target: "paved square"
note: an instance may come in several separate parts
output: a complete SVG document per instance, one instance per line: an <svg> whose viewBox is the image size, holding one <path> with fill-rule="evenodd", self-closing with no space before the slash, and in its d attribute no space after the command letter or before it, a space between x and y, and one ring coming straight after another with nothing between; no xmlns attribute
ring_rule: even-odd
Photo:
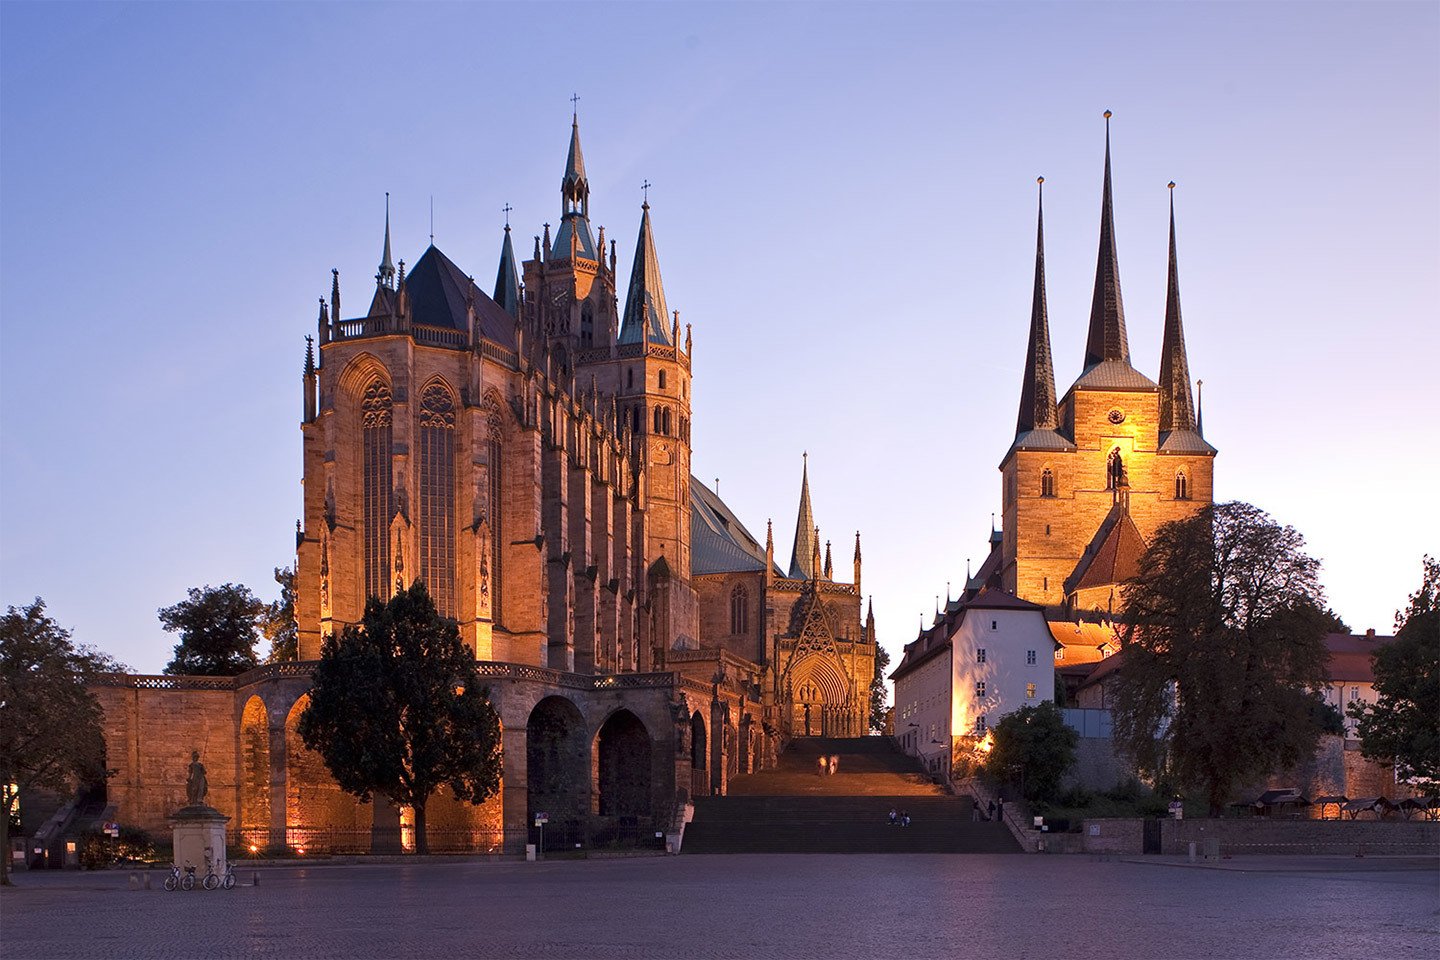
<svg viewBox="0 0 1440 960"><path fill-rule="evenodd" d="M836 855L736 855L539 863L440 862L259 868L260 884L223 892L165 892L130 889L127 872L21 874L18 887L0 893L3 928L0 952L5 958L556 958L993 957L1011 960L1070 958L1283 958L1435 956L1440 950L1437 925L1438 862L1259 858L1227 862L1222 869L1058 856Z"/></svg>

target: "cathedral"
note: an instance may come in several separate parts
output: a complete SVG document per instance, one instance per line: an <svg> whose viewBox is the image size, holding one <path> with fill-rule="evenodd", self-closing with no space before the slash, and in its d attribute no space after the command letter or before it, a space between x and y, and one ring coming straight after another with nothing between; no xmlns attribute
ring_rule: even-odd
<svg viewBox="0 0 1440 960"><path fill-rule="evenodd" d="M621 284L617 243L591 225L590 188L575 118L561 177L559 225L544 224L528 259L519 261L506 223L492 294L432 243L411 265L392 259L388 209L378 268L357 309L344 310L338 269L305 352L302 386L303 514L296 528L299 662L268 665L234 678L118 677L97 691L105 710L116 818L156 831L181 800L171 772L194 745L211 771L211 800L255 848L397 849L414 814L345 796L294 731L324 639L361 620L365 604L422 580L442 614L456 621L503 722L504 770L501 794L477 810L437 794L428 808L432 848L523 851L542 812L552 826L545 842L602 843L670 832L690 796L724 792L730 777L769 765L793 736L866 734L876 645L873 613L862 614L860 537L854 534L853 578L836 580L832 550L815 521L805 463L790 564L780 567L769 523L763 545L713 491L691 476L693 332L668 305L648 200L642 206L628 280ZM214 718L193 734L166 729L163 718L194 709Z"/></svg>
<svg viewBox="0 0 1440 960"><path fill-rule="evenodd" d="M1119 585L1135 573L1146 543L1163 523L1187 517L1213 500L1213 464L1216 451L1203 437L1199 406L1192 393L1180 306L1173 195L1171 201L1167 294L1158 384L1131 365L1115 240L1107 111L1107 127L1098 256L1084 361L1080 375L1058 401L1050 343L1045 281L1043 207L1038 215L1033 301L1015 437L1001 462L1003 529L977 579L981 585L994 573L1005 590L1049 609L1053 620L1096 614L1107 618L1121 608Z"/></svg>

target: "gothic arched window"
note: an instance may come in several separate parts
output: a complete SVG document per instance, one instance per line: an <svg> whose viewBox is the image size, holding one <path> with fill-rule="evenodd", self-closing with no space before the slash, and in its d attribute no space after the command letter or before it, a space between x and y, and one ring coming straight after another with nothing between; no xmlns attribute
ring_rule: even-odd
<svg viewBox="0 0 1440 960"><path fill-rule="evenodd" d="M1175 499L1180 500L1189 500L1188 481L1185 472L1181 471L1176 473L1175 482Z"/></svg>
<svg viewBox="0 0 1440 960"><path fill-rule="evenodd" d="M671 434L671 417L669 407L662 409L662 433L667 436Z"/></svg>
<svg viewBox="0 0 1440 960"><path fill-rule="evenodd" d="M632 367L627 369L627 389L632 389L634 385L634 368Z"/></svg>
<svg viewBox="0 0 1440 960"><path fill-rule="evenodd" d="M660 406L655 406L653 414L653 432L659 435L662 431L662 412Z"/></svg>
<svg viewBox="0 0 1440 960"><path fill-rule="evenodd" d="M731 591L730 604L731 634L748 634L749 592L744 585L738 585Z"/></svg>
<svg viewBox="0 0 1440 960"><path fill-rule="evenodd" d="M456 617L455 587L455 400L444 384L434 382L424 388L420 402L418 465L419 573L439 612L446 617Z"/></svg>
<svg viewBox="0 0 1440 960"><path fill-rule="evenodd" d="M1041 497L1055 497L1055 487L1054 476L1050 468L1044 468L1041 479Z"/></svg>
<svg viewBox="0 0 1440 960"><path fill-rule="evenodd" d="M1117 446L1110 454L1107 462L1106 483L1106 489L1115 489L1124 484L1125 480L1124 466L1120 451Z"/></svg>
<svg viewBox="0 0 1440 960"><path fill-rule="evenodd" d="M634 432L639 433L641 429L641 409L638 405L631 408L632 422L632 428Z"/></svg>
<svg viewBox="0 0 1440 960"><path fill-rule="evenodd" d="M501 622L503 592L504 514L502 507L503 487L503 467L500 420L498 411L491 410L487 447L487 467L488 489L486 515L489 526L491 549L490 583L491 587L491 617L496 624Z"/></svg>
<svg viewBox="0 0 1440 960"><path fill-rule="evenodd" d="M586 303L582 308L580 324L580 343L582 347L589 347L593 345L594 333L593 312L590 304Z"/></svg>
<svg viewBox="0 0 1440 960"><path fill-rule="evenodd" d="M658 373L658 386L660 390L665 390L667 382L666 371L660 370Z"/></svg>
<svg viewBox="0 0 1440 960"><path fill-rule="evenodd" d="M361 402L362 453L362 485L365 595L387 600L390 595L390 546L389 529L394 513L394 493L392 469L392 429L393 401L390 387L377 376L365 390Z"/></svg>

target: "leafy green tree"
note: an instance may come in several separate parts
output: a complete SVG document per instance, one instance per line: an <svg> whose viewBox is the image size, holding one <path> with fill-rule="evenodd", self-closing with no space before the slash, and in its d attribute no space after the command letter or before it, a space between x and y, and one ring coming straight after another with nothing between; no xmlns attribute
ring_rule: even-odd
<svg viewBox="0 0 1440 960"><path fill-rule="evenodd" d="M166 632L179 632L181 640L174 648L173 658L164 670L165 674L224 676L236 675L257 666L255 646L260 636L260 622L267 608L245 585L228 583L218 587L189 588L187 599L157 612Z"/></svg>
<svg viewBox="0 0 1440 960"><path fill-rule="evenodd" d="M417 854L428 853L425 806L436 791L447 784L457 799L479 805L498 791L501 772L500 722L476 673L473 655L460 639L455 622L440 616L422 583L418 582L386 603L370 598L362 622L326 639L314 674L309 703L298 722L304 745L318 752L341 788L366 803L378 795L397 805L414 809Z"/></svg>
<svg viewBox="0 0 1440 960"><path fill-rule="evenodd" d="M288 566L274 569L274 579L280 587L280 598L267 606L260 619L260 631L270 643L270 650L266 659L267 663L298 660L298 625L295 614L294 569Z"/></svg>
<svg viewBox="0 0 1440 960"><path fill-rule="evenodd" d="M1372 656L1374 684L1379 698L1375 704L1351 703L1348 711L1356 721L1363 756L1382 762L1393 762L1401 779L1416 779L1429 790L1440 789L1440 705L1440 561L1427 555L1423 560L1423 577L1420 589L1410 596L1407 608L1396 615L1396 639L1378 648Z"/></svg>
<svg viewBox="0 0 1440 960"><path fill-rule="evenodd" d="M1294 765L1313 753L1320 731L1319 692L1326 682L1328 657L1323 638L1331 624L1317 577L1319 562L1306 555L1302 536L1252 505L1235 502L1207 506L1190 519L1162 525L1140 562L1141 573L1123 586L1126 623L1122 631L1124 661L1116 676L1115 741L1146 773L1165 776L1180 789L1203 789L1212 815L1219 815L1236 785Z"/></svg>
<svg viewBox="0 0 1440 960"><path fill-rule="evenodd" d="M1064 723L1062 711L1053 702L1045 701L1033 706L1025 706L1004 716L993 729L993 746L985 762L985 770L991 777L1020 786L1026 800L1051 799L1058 795L1064 775L1074 763L1079 734Z"/></svg>
<svg viewBox="0 0 1440 960"><path fill-rule="evenodd" d="M101 707L86 685L97 674L125 669L112 659L89 648L72 643L71 634L45 613L44 602L38 598L26 608L9 607L0 621L0 789L4 807L0 829L0 884L9 884L9 830L19 793L37 789L66 793L83 784L102 782L104 775L104 749Z"/></svg>
<svg viewBox="0 0 1440 960"><path fill-rule="evenodd" d="M887 669L891 661L889 653L878 642L875 646L874 671L869 689L869 723L872 733L879 733L884 730L888 705L888 692L885 682Z"/></svg>

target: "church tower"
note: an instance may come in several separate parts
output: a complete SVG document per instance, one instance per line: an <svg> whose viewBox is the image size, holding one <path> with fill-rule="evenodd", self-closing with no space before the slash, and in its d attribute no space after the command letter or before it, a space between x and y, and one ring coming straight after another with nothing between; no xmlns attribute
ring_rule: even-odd
<svg viewBox="0 0 1440 960"><path fill-rule="evenodd" d="M1186 517L1211 500L1214 450L1200 435L1193 409L1180 313L1172 198L1169 282L1159 385L1131 366L1114 225L1108 110L1099 245L1083 371L1057 403L1049 339L1044 270L1043 213L1038 226L1035 282L1027 357L1015 439L1001 464L1003 517L1001 572L1003 587L1024 599L1072 614L1087 611L1116 612L1120 605L1119 584L1133 573L1147 542L1163 523Z"/></svg>

